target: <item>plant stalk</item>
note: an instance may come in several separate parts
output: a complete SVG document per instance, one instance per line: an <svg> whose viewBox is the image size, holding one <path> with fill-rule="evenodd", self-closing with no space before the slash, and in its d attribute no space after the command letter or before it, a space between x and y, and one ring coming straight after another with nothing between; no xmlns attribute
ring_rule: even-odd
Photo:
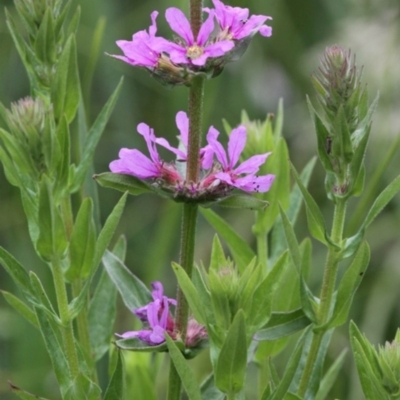
<svg viewBox="0 0 400 400"><path fill-rule="evenodd" d="M337 250L330 244L328 251L320 297L320 304L317 315L318 321L318 325L325 325L329 320L336 280L338 265L339 261L337 255ZM327 329L314 333L309 352L300 382L297 394L301 397L305 396L308 386L319 351L322 340ZM335 208L331 236L332 241L339 245L342 239L346 211L347 201L338 199Z"/></svg>
<svg viewBox="0 0 400 400"><path fill-rule="evenodd" d="M203 107L204 85L204 78L197 77L193 79L189 92L188 108L189 128L186 180L187 184L196 184L199 179L200 162L199 157L201 138ZM195 237L198 207L197 204L186 203L183 207L183 213L181 233L180 264L190 278L191 277L194 260ZM177 306L175 314L175 329L185 343L189 311L188 304L182 291L178 286L177 299ZM173 363L171 359L170 363L169 382L167 397L168 400L180 400L182 383ZM196 37L200 29L202 21L202 10L203 4L202 0L190 0L190 21L191 27L194 37Z"/></svg>
<svg viewBox="0 0 400 400"><path fill-rule="evenodd" d="M71 321L69 321L68 298L63 275L59 259L56 256L51 263L53 277L57 300L59 315L63 326L62 330L65 353L72 377L75 378L79 373L79 365L77 353L75 345L73 326Z"/></svg>

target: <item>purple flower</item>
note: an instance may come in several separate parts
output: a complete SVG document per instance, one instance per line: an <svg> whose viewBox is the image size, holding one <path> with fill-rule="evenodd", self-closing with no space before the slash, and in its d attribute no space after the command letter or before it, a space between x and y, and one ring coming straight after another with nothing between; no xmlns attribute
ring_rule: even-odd
<svg viewBox="0 0 400 400"><path fill-rule="evenodd" d="M134 34L131 41L121 40L116 42L123 52L125 56L113 55L111 56L124 61L131 65L151 68L155 68L158 64L159 60L161 56L162 46L164 39L156 36L155 35L157 31L156 20L159 12L155 11L151 14L152 25L149 28L149 33L145 29Z"/></svg>
<svg viewBox="0 0 400 400"><path fill-rule="evenodd" d="M235 167L245 146L246 140L246 129L243 125L237 128L233 129L230 135L228 145L228 155L223 147L217 140L219 133L215 128L211 127L207 135L207 140L220 164L220 170L205 178L206 185L215 185L215 182L221 181L230 186L249 192L267 192L276 177L271 174L260 176L255 175L271 153L267 153L250 157L249 159Z"/></svg>
<svg viewBox="0 0 400 400"><path fill-rule="evenodd" d="M163 343L165 340L165 331L172 335L174 327L174 322L169 313L169 304L176 305L176 300L167 297L163 295L163 285L159 282L153 282L152 285L153 289L152 292L152 296L154 300L145 306L134 310L134 313L147 325L145 329L134 331L129 331L122 334L115 334L124 339L133 338L137 338L151 345L157 345Z"/></svg>
<svg viewBox="0 0 400 400"><path fill-rule="evenodd" d="M220 0L212 0L215 8L213 11L207 8L203 9L211 14L212 14L213 12L222 31L219 36L222 39L240 40L247 37L251 37L258 32L263 36L268 37L272 35L272 29L269 25L264 25L264 22L272 18L268 16L258 15L253 15L249 17L249 11L247 8L233 7L224 5Z"/></svg>
<svg viewBox="0 0 400 400"><path fill-rule="evenodd" d="M134 176L140 179L145 179L158 178L163 180L169 184L174 184L182 180L181 176L174 165L168 164L160 159L156 146L156 138L153 129L144 123L140 123L137 127L137 131L145 138L151 159L150 159L137 149L132 149L122 148L119 153L119 159L111 162L109 166L110 170L114 173L126 174Z"/></svg>
<svg viewBox="0 0 400 400"><path fill-rule="evenodd" d="M180 44L165 41L162 45L163 51L168 52L172 62L178 64L192 64L196 66L204 66L208 58L219 57L230 51L234 47L234 43L229 40L221 40L214 43L209 42L210 36L214 29L214 15L211 10L207 19L202 25L195 39L188 20L182 11L174 7L166 9L166 19L172 30L180 36L184 42Z"/></svg>

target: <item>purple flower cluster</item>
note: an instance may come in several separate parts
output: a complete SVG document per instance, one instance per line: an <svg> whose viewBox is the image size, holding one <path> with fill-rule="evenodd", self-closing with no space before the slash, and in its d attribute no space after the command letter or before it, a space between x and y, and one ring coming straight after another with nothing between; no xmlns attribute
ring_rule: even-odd
<svg viewBox="0 0 400 400"><path fill-rule="evenodd" d="M152 283L152 293L153 301L148 304L133 311L136 316L144 323L145 329L134 331L129 331L122 334L115 335L123 339L136 338L150 345L158 345L165 342L165 333L168 333L173 339L177 339L175 330L175 322L169 311L169 305L177 306L176 300L164 296L164 291L162 283L157 281ZM193 347L202 339L206 338L207 334L205 328L192 318L191 318L188 325L186 343L187 347Z"/></svg>
<svg viewBox="0 0 400 400"><path fill-rule="evenodd" d="M176 197L181 197L207 201L226 196L231 191L236 188L248 192L267 192L276 177L272 174L257 176L259 169L265 162L270 153L253 156L239 164L239 160L246 143L246 129L243 125L233 129L229 137L227 153L218 140L219 133L212 125L209 129L207 136L207 145L200 150L199 157L201 168L201 179L195 183L186 181L184 168L186 164L189 124L187 113L180 111L176 117L176 124L180 132L179 138L181 143L179 148L172 147L165 138L156 138L153 129L141 122L136 129L144 137L150 154L150 159L138 150L122 148L119 153L119 159L110 163L110 170L114 173L131 175L143 180L150 180L164 189L173 192ZM164 147L176 155L176 162L167 163L160 158L157 149L157 145Z"/></svg>
<svg viewBox="0 0 400 400"><path fill-rule="evenodd" d="M249 39L258 32L263 36L268 37L272 35L272 28L263 24L272 17L260 15L253 15L249 17L249 10L237 7L226 6L219 0L212 0L215 8L203 8L208 16L201 26L197 35L193 34L190 23L182 11L174 7L168 8L165 13L165 17L170 27L180 38L176 43L155 35L157 30L156 19L159 13L155 10L151 15L152 24L147 31L143 30L134 34L131 41L121 40L116 42L125 55L113 55L113 57L120 59L134 66L144 67L153 73L163 81L172 84L190 84L192 75L199 72L207 72L209 76L215 76L220 72L226 62L238 58L238 53L242 54L249 43Z"/></svg>

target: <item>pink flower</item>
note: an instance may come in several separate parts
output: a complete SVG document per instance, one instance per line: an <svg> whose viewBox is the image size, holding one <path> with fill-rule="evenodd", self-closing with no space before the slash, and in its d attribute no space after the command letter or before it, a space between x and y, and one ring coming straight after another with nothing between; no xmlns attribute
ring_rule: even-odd
<svg viewBox="0 0 400 400"><path fill-rule="evenodd" d="M213 12L210 12L208 18L202 25L196 38L195 39L188 20L182 11L174 7L166 9L166 19L172 30L180 36L185 41L181 44L174 43L167 41L163 44L163 50L168 53L172 62L176 64L192 64L196 66L204 66L208 58L220 57L229 51L234 47L234 43L229 40L223 40L213 43L209 42L210 36L214 29Z"/></svg>
<svg viewBox="0 0 400 400"><path fill-rule="evenodd" d="M213 12L222 31L218 37L235 40L240 40L247 37L251 37L258 32L263 36L268 37L272 35L272 29L269 25L264 25L264 21L272 19L271 17L262 15L253 15L249 17L249 11L247 8L233 7L225 5L219 0L212 0L215 8L214 11L207 8L203 9L211 14Z"/></svg>
<svg viewBox="0 0 400 400"><path fill-rule="evenodd" d="M247 192L267 192L275 179L275 176L271 174L260 176L255 175L271 153L267 153L250 157L249 159L235 167L245 146L246 140L246 129L243 125L233 129L230 135L228 145L228 155L223 147L217 140L219 133L215 128L211 127L207 135L207 140L220 164L221 172L216 172L205 178L207 185L212 185L219 180L230 186L232 186Z"/></svg>
<svg viewBox="0 0 400 400"><path fill-rule="evenodd" d="M115 334L124 339L133 338L137 338L151 345L157 345L163 343L165 340L165 332L172 334L174 327L174 322L169 312L169 304L176 305L176 300L167 297L163 295L163 285L159 282L153 282L152 285L153 289L152 294L154 300L145 306L135 310L134 313L147 325L146 329L135 331L129 331L122 334Z"/></svg>
<svg viewBox="0 0 400 400"><path fill-rule="evenodd" d="M134 66L139 66L151 68L155 68L157 65L161 56L162 48L162 44L164 43L164 39L155 36L157 31L156 20L159 12L155 11L151 14L152 25L149 28L149 33L145 29L134 34L131 41L121 40L116 42L123 52L125 56L113 55L112 56Z"/></svg>
<svg viewBox="0 0 400 400"><path fill-rule="evenodd" d="M169 184L174 184L179 181L183 180L182 176L178 172L174 165L166 163L160 159L156 146L156 138L153 129L144 123L140 123L137 127L137 131L145 138L151 159L150 159L137 149L132 149L122 148L119 153L119 159L111 162L109 166L110 169L113 173L126 174L134 176L140 179L160 178Z"/></svg>

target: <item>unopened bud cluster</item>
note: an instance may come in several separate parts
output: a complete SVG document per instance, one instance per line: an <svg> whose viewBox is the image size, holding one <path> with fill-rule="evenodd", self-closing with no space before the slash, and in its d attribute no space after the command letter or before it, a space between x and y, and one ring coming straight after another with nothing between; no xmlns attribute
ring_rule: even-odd
<svg viewBox="0 0 400 400"><path fill-rule="evenodd" d="M368 97L365 86L361 85L361 70L356 67L355 60L350 51L335 45L326 49L325 54L318 71L311 78L316 91L318 100L323 111L321 118L315 110L311 109L314 119L317 133L319 157L327 172L326 183L326 189L329 197L333 200L338 197L346 198L360 194L363 188L364 178L364 157L370 129L372 113L375 103L368 109Z"/></svg>

